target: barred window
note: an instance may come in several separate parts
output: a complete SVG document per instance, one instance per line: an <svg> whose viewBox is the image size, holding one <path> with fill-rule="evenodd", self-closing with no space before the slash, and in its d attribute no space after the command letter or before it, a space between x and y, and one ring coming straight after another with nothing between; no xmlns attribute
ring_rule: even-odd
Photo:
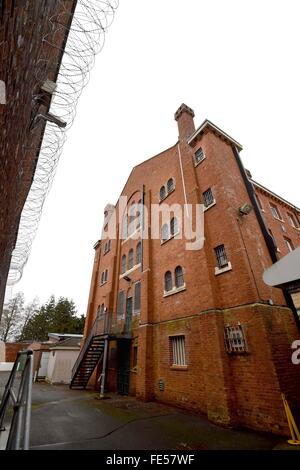
<svg viewBox="0 0 300 470"><path fill-rule="evenodd" d="M173 191L174 187L174 182L173 178L170 178L167 183L167 189L168 193L172 191Z"/></svg>
<svg viewBox="0 0 300 470"><path fill-rule="evenodd" d="M211 188L208 188L203 194L203 202L206 208L207 207L208 207L214 203L214 198L213 193Z"/></svg>
<svg viewBox="0 0 300 470"><path fill-rule="evenodd" d="M136 264L140 264L142 261L142 243L140 242L138 242L136 249Z"/></svg>
<svg viewBox="0 0 300 470"><path fill-rule="evenodd" d="M125 299L125 295L124 291L120 291L118 295L117 313L117 316L119 319L124 317Z"/></svg>
<svg viewBox="0 0 300 470"><path fill-rule="evenodd" d="M175 365L184 366L186 365L186 361L185 340L185 336L181 335L182 336L178 336L170 337L171 361L171 365Z"/></svg>
<svg viewBox="0 0 300 470"><path fill-rule="evenodd" d="M220 268L224 267L228 265L227 255L226 254L224 245L219 245L214 249L215 251L218 267Z"/></svg>
<svg viewBox="0 0 300 470"><path fill-rule="evenodd" d="M140 312L141 304L141 283L140 281L135 284L134 302L134 311L136 312Z"/></svg>
<svg viewBox="0 0 300 470"><path fill-rule="evenodd" d="M133 249L131 249L129 250L128 259L128 268L129 270L133 268L134 260L134 253Z"/></svg>
<svg viewBox="0 0 300 470"><path fill-rule="evenodd" d="M126 256L125 253L122 257L121 262L121 274L124 274L126 271Z"/></svg>
<svg viewBox="0 0 300 470"><path fill-rule="evenodd" d="M184 285L184 279L183 270L181 266L177 266L175 270L175 285L176 287L180 287Z"/></svg>
<svg viewBox="0 0 300 470"><path fill-rule="evenodd" d="M162 186L160 189L160 194L159 192L160 198L160 200L163 200L166 196L166 191L165 186Z"/></svg>
<svg viewBox="0 0 300 470"><path fill-rule="evenodd" d="M202 148L200 147L195 153L194 160L195 158L195 164L197 164L201 162L203 159L204 161L205 156Z"/></svg>
<svg viewBox="0 0 300 470"><path fill-rule="evenodd" d="M276 208L278 207L272 204L270 204L271 211L274 218L278 219L282 219L281 215L278 208Z"/></svg>
<svg viewBox="0 0 300 470"><path fill-rule="evenodd" d="M173 286L172 279L172 275L170 271L167 271L165 274L165 291L167 292L171 291Z"/></svg>
<svg viewBox="0 0 300 470"><path fill-rule="evenodd" d="M162 227L161 236L162 241L165 241L169 239L169 228L168 224L164 224Z"/></svg>
<svg viewBox="0 0 300 470"><path fill-rule="evenodd" d="M173 217L170 222L170 232L171 236L173 236L178 233L178 221L176 217Z"/></svg>
<svg viewBox="0 0 300 470"><path fill-rule="evenodd" d="M227 353L240 353L248 351L246 339L244 330L241 324L236 325L238 326L230 326L228 325L224 327L224 340Z"/></svg>

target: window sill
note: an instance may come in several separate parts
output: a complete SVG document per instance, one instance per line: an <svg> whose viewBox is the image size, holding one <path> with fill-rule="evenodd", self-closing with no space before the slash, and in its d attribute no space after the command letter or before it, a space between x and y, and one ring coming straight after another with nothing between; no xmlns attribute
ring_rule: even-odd
<svg viewBox="0 0 300 470"><path fill-rule="evenodd" d="M159 204L160 204L167 199L167 197L175 191L175 187L170 191L169 191L163 199L159 199Z"/></svg>
<svg viewBox="0 0 300 470"><path fill-rule="evenodd" d="M203 212L207 211L207 210L216 205L216 201L214 199L213 203L212 203L208 206L204 207L204 208Z"/></svg>
<svg viewBox="0 0 300 470"><path fill-rule="evenodd" d="M279 221L283 223L285 222L283 219L273 216L274 219Z"/></svg>
<svg viewBox="0 0 300 470"><path fill-rule="evenodd" d="M123 245L124 244L129 240L135 237L138 233L139 232L141 231L141 226L139 227L130 235L126 238L127 239L122 240L121 244Z"/></svg>
<svg viewBox="0 0 300 470"><path fill-rule="evenodd" d="M217 267L215 267L215 276L219 275L232 270L232 266L230 262L228 262L228 265L221 268Z"/></svg>
<svg viewBox="0 0 300 470"><path fill-rule="evenodd" d="M189 368L188 367L187 365L173 365L169 367L171 368L169 369L174 370L181 371L185 371Z"/></svg>
<svg viewBox="0 0 300 470"><path fill-rule="evenodd" d="M194 161L194 166L196 167L200 165L206 158L206 156L204 156L204 158L198 162L195 161L195 158Z"/></svg>
<svg viewBox="0 0 300 470"><path fill-rule="evenodd" d="M104 281L106 282L100 283L100 287L101 287L108 283L108 281Z"/></svg>
<svg viewBox="0 0 300 470"><path fill-rule="evenodd" d="M174 288L170 291L164 291L163 297L167 297L178 293L182 291L186 290L186 288L185 283L183 286L176 288Z"/></svg>
<svg viewBox="0 0 300 470"><path fill-rule="evenodd" d="M129 270L128 270L120 275L119 278L120 279L121 279L128 275L129 274L130 274L140 267L141 265L141 263L139 263Z"/></svg>
<svg viewBox="0 0 300 470"><path fill-rule="evenodd" d="M176 232L175 234L171 236L167 239L165 240L161 240L161 245L165 244L166 243L174 238L178 235L180 235L180 232Z"/></svg>

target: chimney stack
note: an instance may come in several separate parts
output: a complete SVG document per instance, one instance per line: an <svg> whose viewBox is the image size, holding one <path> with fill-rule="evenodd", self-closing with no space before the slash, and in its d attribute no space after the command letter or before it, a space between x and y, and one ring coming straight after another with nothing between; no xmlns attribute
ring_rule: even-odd
<svg viewBox="0 0 300 470"><path fill-rule="evenodd" d="M178 109L175 114L174 117L178 124L179 136L179 140L184 140L191 136L195 130L194 119L193 121L194 115L195 117L194 112L191 108L184 104L182 104Z"/></svg>

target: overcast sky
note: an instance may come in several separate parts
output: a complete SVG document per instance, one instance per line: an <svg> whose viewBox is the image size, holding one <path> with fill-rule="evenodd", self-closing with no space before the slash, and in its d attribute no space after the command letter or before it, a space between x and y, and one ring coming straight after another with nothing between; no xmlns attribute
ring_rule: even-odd
<svg viewBox="0 0 300 470"><path fill-rule="evenodd" d="M178 136L174 113L183 101L194 109L196 128L207 118L245 146L241 154L245 167L251 170L254 179L293 203L300 207L299 176L299 148L298 144L300 103L299 45L300 41L299 17L300 9L299 0L276 1L271 0L120 0L120 5L107 35L104 49L97 57L90 81L80 99L74 124L68 136L51 191L46 201L39 229L21 282L15 286L14 292L23 291L28 302L37 295L44 302L51 294L73 298L80 314L86 312L94 252L93 244L100 238L104 206L109 202L115 204L133 166L175 144Z"/></svg>

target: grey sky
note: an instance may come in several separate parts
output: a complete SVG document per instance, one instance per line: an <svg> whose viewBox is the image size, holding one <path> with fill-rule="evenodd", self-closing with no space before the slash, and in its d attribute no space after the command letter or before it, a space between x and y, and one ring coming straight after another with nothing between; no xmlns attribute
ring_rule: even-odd
<svg viewBox="0 0 300 470"><path fill-rule="evenodd" d="M77 305L80 313L86 313L93 257L93 243L100 237L104 206L109 202L115 203L133 166L173 145L177 139L177 128L173 116L182 101L194 109L196 127L207 117L244 146L241 156L246 167L250 169L255 180L299 206L299 151L298 142L300 105L299 40L299 1L243 0L120 0L120 6L107 36L104 48L97 58L90 80L80 99L74 124L68 136L53 185L45 204L41 222L23 278L13 291L23 290L28 301L37 294L43 302L52 294L72 297Z"/></svg>

